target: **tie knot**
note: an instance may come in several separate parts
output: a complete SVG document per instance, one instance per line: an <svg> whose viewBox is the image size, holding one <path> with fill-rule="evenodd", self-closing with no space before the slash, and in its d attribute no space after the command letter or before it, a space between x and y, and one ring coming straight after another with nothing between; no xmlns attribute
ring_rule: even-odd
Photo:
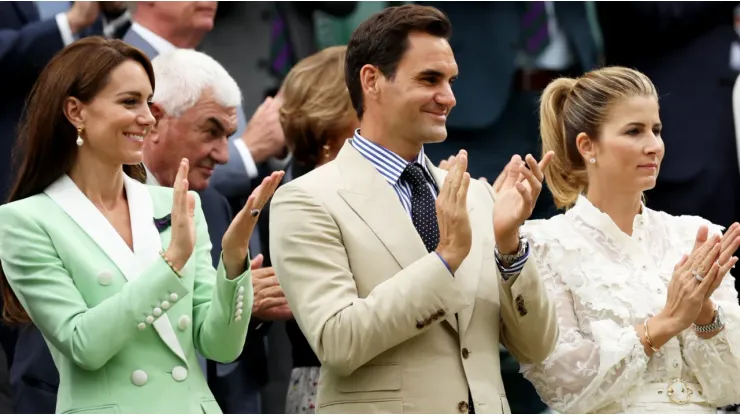
<svg viewBox="0 0 740 416"><path fill-rule="evenodd" d="M414 188L421 186L425 186L427 183L423 170L419 164L415 163L411 163L407 165L402 174L401 177L406 181Z"/></svg>

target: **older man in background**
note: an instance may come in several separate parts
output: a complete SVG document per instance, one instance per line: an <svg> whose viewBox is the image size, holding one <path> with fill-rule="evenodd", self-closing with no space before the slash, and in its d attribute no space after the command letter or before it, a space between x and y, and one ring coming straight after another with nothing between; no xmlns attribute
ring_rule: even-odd
<svg viewBox="0 0 740 416"><path fill-rule="evenodd" d="M288 161L276 159L287 155L278 119L279 100L268 98L255 112L248 124L240 102L236 109L237 125L228 144L229 162L219 166L214 173L212 185L234 205L238 204L250 195L253 188L261 179L275 170L282 170ZM217 5L216 1L195 1L193 2L136 2L133 12L133 24L123 40L145 52L152 59L158 55L182 48L189 49L197 48L206 34L213 29Z"/></svg>

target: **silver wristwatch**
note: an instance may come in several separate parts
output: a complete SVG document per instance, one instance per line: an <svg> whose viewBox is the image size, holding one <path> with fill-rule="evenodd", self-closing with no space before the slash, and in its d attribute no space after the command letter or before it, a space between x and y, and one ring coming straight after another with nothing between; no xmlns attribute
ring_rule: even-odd
<svg viewBox="0 0 740 416"><path fill-rule="evenodd" d="M715 332L720 330L724 327L725 323L725 319L724 314L722 308L718 305L716 305L715 310L715 316L714 321L707 325L694 325L694 328L697 333L708 333Z"/></svg>
<svg viewBox="0 0 740 416"><path fill-rule="evenodd" d="M510 266L518 260L522 258L526 252L527 242L525 238L521 237L520 236L518 248L516 252L512 254L503 254L499 252L498 247L495 247L495 255L498 260L502 265L506 266Z"/></svg>

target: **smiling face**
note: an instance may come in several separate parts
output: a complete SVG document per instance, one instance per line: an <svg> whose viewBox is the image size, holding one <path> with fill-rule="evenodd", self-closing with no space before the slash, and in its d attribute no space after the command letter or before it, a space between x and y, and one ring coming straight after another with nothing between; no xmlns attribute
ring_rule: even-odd
<svg viewBox="0 0 740 416"><path fill-rule="evenodd" d="M229 159L228 150L228 137L235 133L237 126L237 113L235 107L225 107L219 104L209 89L206 89L197 102L179 117L174 117L164 114L162 108L155 102L154 109L160 119L155 130L148 139L152 141L151 146L147 145L146 156L146 165L155 175L160 184L171 187L174 182L181 158L187 158L191 164L188 178L191 189L201 190L207 187L216 165L227 163Z"/></svg>
<svg viewBox="0 0 740 416"><path fill-rule="evenodd" d="M578 145L587 161L592 157L598 161L594 164L588 163L589 183L596 184L616 190L630 193L647 191L655 187L658 174L665 150L661 135L662 127L659 114L659 107L657 99L651 96L636 96L618 100L610 107L606 120L602 125L598 140L589 145L581 140Z"/></svg>
<svg viewBox="0 0 740 416"><path fill-rule="evenodd" d="M378 74L375 92L370 91L367 109L368 114L379 111L389 130L409 141L419 144L432 143L444 141L447 136L446 124L447 114L457 104L451 87L458 74L458 68L451 47L446 39L421 32L411 32L408 37L408 47L398 64L395 74L391 79L385 78L382 74Z"/></svg>
<svg viewBox="0 0 740 416"><path fill-rule="evenodd" d="M149 101L152 95L152 88L146 71L138 62L127 60L112 70L103 88L89 102L84 103L73 97L69 97L65 104L65 110L68 118L75 127L81 127L84 144L80 148L80 157L95 157L109 164L122 164L131 165L141 163L144 137L155 121L149 107Z"/></svg>

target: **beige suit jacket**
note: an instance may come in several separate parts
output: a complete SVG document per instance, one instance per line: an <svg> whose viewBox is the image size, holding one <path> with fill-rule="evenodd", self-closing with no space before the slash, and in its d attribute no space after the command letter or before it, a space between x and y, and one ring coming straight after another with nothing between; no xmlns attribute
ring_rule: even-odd
<svg viewBox="0 0 740 416"><path fill-rule="evenodd" d="M318 413L467 413L469 388L478 414L510 412L500 373L499 346L500 340L523 363L542 361L554 347L558 334L555 312L531 258L520 275L504 284L495 262L492 217L494 202L490 187L480 181L471 181L467 202L473 234L472 249L453 277L436 254L428 252L392 187L362 155L347 142L335 160L279 188L271 204L270 247L272 262L297 322L322 364L317 401ZM446 172L426 162L437 184L443 185Z"/></svg>

